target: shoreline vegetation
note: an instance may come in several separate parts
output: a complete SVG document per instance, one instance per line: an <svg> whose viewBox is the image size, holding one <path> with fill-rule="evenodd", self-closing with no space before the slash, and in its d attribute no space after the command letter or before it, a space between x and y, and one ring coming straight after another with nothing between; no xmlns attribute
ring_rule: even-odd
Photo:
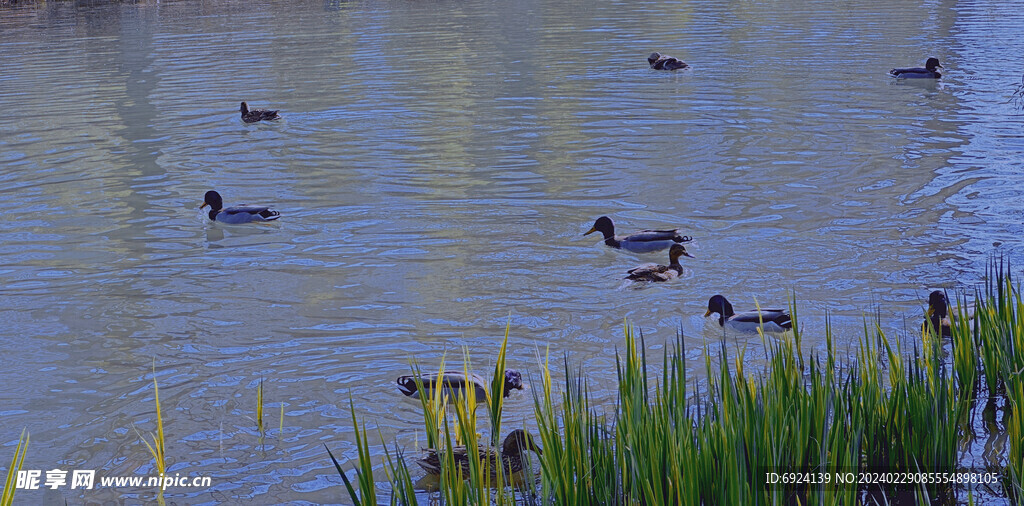
<svg viewBox="0 0 1024 506"><path fill-rule="evenodd" d="M825 348L804 354L795 304L791 306L794 330L777 337L760 336L769 356L763 371L747 371L742 350L730 357L724 341L704 346L705 381L689 380L681 334L657 358L648 356L642 334L626 324L623 348L617 354L617 400L614 407L592 406L586 373L564 356L565 384L554 384L550 361L542 365L540 385L533 388L535 427L501 427L503 370L508 328L497 359L488 398L478 400L472 388L456 399L421 395L428 448L438 449L442 468L436 482L427 488L447 504L972 504L982 498L1021 503L1024 471L1024 416L1017 416L1024 401L1024 301L1002 261L990 263L984 287L976 291L973 317L958 299L950 338L925 326L902 340L866 323L853 357L838 357L826 315ZM333 460L355 504L415 504L425 485L413 481L414 456L397 446L384 448L384 461L375 473L365 426L350 405L359 459L344 466ZM528 459L524 471L510 480L500 468L493 483L487 461L471 451L466 474L445 448L497 446L504 433L519 428L536 433L544 454ZM985 455L981 469L963 449L980 429L993 438L993 432L1003 434L1003 445ZM490 439L481 441L477 403L486 406ZM351 481L343 469L356 467L356 479ZM855 483L836 483L841 477L852 477ZM722 347L716 359L708 346Z"/></svg>

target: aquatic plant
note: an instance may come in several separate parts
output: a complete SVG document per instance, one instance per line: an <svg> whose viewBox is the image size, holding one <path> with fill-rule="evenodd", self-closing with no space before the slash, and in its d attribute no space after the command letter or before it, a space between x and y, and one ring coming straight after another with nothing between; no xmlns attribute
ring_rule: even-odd
<svg viewBox="0 0 1024 506"><path fill-rule="evenodd" d="M166 444L162 418L162 412L159 397L159 392L155 368L155 360L154 358L152 369L153 369L154 399L157 423L157 431L155 435L150 433L152 444L148 441L135 429L137 434L143 442L154 459L154 465L157 472L157 476L164 477L166 469ZM163 504L163 487L159 487L157 497L158 503Z"/></svg>
<svg viewBox="0 0 1024 506"><path fill-rule="evenodd" d="M261 438L265 435L265 429L263 412L264 400L264 384L262 376L261 377L257 387L256 412L256 418L257 428Z"/></svg>
<svg viewBox="0 0 1024 506"><path fill-rule="evenodd" d="M0 506L12 506L16 489L16 478L19 471L21 470L28 447L30 436L26 429L23 429L19 441L7 472L3 490L0 494Z"/></svg>
<svg viewBox="0 0 1024 506"><path fill-rule="evenodd" d="M355 488L338 461L330 450L325 444L328 453L337 471L343 480L350 498L353 504L373 506L377 504L375 484L373 477L373 468L369 453L369 447L365 428L360 427L355 411L354 404L350 398L350 411L355 429L356 446L358 454L356 473L359 493Z"/></svg>

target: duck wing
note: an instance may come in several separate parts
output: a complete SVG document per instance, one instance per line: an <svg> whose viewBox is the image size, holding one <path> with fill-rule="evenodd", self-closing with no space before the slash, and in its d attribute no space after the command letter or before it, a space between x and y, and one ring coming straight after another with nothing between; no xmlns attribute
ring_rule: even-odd
<svg viewBox="0 0 1024 506"><path fill-rule="evenodd" d="M889 75L899 78L934 78L938 77L939 73L923 68L894 68L889 71Z"/></svg>
<svg viewBox="0 0 1024 506"><path fill-rule="evenodd" d="M688 64L678 59L673 57L669 57L661 63L662 68L666 70L676 70L686 68L688 67Z"/></svg>
<svg viewBox="0 0 1024 506"><path fill-rule="evenodd" d="M274 120L279 119L278 110L252 109L242 115L243 121L250 123L265 120Z"/></svg>
<svg viewBox="0 0 1024 506"><path fill-rule="evenodd" d="M421 467L430 474L439 475L441 468L441 458L446 456L440 455L438 451L434 449L427 449L422 457L416 461ZM493 478L496 474L495 462L497 462L499 453L497 449L487 446L481 446L477 448L478 454L482 464L488 465ZM464 446L456 446L451 448L452 458L458 466L462 469L464 476L468 476L469 470L469 449Z"/></svg>
<svg viewBox="0 0 1024 506"><path fill-rule="evenodd" d="M435 449L427 449L422 457L416 460L417 464L429 474L435 475L439 475L441 470L440 457Z"/></svg>
<svg viewBox="0 0 1024 506"><path fill-rule="evenodd" d="M669 266L650 264L646 264L627 271L627 279L638 281L666 281L678 277L679 273L674 269Z"/></svg>
<svg viewBox="0 0 1024 506"><path fill-rule="evenodd" d="M760 325L762 321L767 327L771 323L773 323L782 329L788 329L792 327L791 318L789 314L784 309L761 309L760 312L754 310L738 313L729 319L729 320L739 324L747 324Z"/></svg>
<svg viewBox="0 0 1024 506"><path fill-rule="evenodd" d="M684 236L680 234L678 229L664 230L645 230L629 235L621 240L632 242L649 242L660 241L689 242L693 239L689 236Z"/></svg>
<svg viewBox="0 0 1024 506"><path fill-rule="evenodd" d="M648 272L659 272L659 269L667 269L667 266L664 266L651 263L652 264L644 264L636 267L627 271L628 274L644 274Z"/></svg>
<svg viewBox="0 0 1024 506"><path fill-rule="evenodd" d="M246 223L256 221L271 221L280 218L280 213L266 206L239 205L223 209L217 214L217 221L221 221L227 223Z"/></svg>
<svg viewBox="0 0 1024 506"><path fill-rule="evenodd" d="M278 110L256 110L255 112L259 114L260 120L274 120L279 118Z"/></svg>
<svg viewBox="0 0 1024 506"><path fill-rule="evenodd" d="M478 402L486 398L485 380L480 376L472 373L468 376L460 371L451 370L440 373L427 373L420 376L424 388L431 396L437 388L444 388L450 397L460 394L470 388L475 390ZM400 390L404 395L415 398L419 398L419 392L416 387L415 376L407 375L399 377L397 381Z"/></svg>

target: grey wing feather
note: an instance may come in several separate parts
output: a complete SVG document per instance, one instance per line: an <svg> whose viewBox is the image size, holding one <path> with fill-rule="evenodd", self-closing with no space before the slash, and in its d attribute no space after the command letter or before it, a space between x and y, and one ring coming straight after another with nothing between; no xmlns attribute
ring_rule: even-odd
<svg viewBox="0 0 1024 506"><path fill-rule="evenodd" d="M280 217L280 213L265 206L239 205L224 209L219 213L218 219L229 223L236 222L259 221L269 221L274 220ZM223 218L219 216L224 214Z"/></svg>
<svg viewBox="0 0 1024 506"><path fill-rule="evenodd" d="M645 264L634 268L627 271L628 274L640 274L648 272L656 272L656 269L660 267L665 267L655 264Z"/></svg>
<svg viewBox="0 0 1024 506"><path fill-rule="evenodd" d="M686 236L680 236L678 229L673 229L671 230L645 230L629 235L626 239L630 241L642 242L671 240L677 242L688 242L689 238Z"/></svg>

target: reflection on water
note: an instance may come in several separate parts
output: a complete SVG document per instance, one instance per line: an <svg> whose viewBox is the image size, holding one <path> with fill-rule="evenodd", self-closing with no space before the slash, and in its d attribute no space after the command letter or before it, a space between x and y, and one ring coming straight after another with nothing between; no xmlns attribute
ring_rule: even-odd
<svg viewBox="0 0 1024 506"><path fill-rule="evenodd" d="M877 311L884 328L899 332L917 325L929 288L973 286L992 251L1018 258L1024 211L1019 168L1022 116L1010 101L1021 72L1005 68L1022 51L1017 8L951 3L822 3L785 8L757 2L613 2L606 5L551 2L290 2L286 5L187 1L128 5L54 2L0 6L0 93L6 117L0 128L5 227L0 232L0 275L3 281L3 441L11 442L25 425L34 437L27 468L94 468L113 476L150 473L150 460L130 426L152 427L151 367L155 358L173 472L216 475L214 491L184 492L189 502L227 500L332 502L341 492L320 444L328 440L350 459L348 399L388 438L413 447L419 406L398 396L392 381L415 359L428 367L472 349L476 369L487 370L509 317L512 327L511 366L536 372L537 354L570 352L591 371L595 385L610 385L623 318L643 328L648 343L662 343L681 328L692 352L723 335L702 313L711 294L778 306L795 290L810 346L818 346L826 309L842 337L859 335L864 315ZM582 234L602 214L624 230L672 226L695 238L682 280L637 290L619 289L627 268L665 258L613 250ZM284 217L270 226L233 227L206 223L197 209L206 190L218 189L229 202L271 203ZM266 377L268 412L285 405L285 434L256 446L254 433L255 385ZM934 55L948 68L942 82L898 82L885 76L891 67L916 65ZM282 121L244 125L237 112L239 101L281 110ZM674 54L694 67L681 73L651 71L645 59L653 50ZM509 419L521 419L532 410L528 392L508 401ZM106 502L124 493L106 490L67 497Z"/></svg>

